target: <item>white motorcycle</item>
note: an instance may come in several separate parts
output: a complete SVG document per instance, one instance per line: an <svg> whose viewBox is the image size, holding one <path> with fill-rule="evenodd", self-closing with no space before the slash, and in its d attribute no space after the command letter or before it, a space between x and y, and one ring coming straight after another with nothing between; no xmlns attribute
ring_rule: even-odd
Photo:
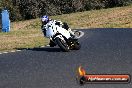
<svg viewBox="0 0 132 88"><path fill-rule="evenodd" d="M68 31L65 29L59 26L54 24L55 23L49 22L46 26L46 30L47 28L46 33L46 37L48 38L61 48L62 51L67 52L71 50L79 50L81 46L79 42L78 43L78 39L73 38L70 34L69 31Z"/></svg>

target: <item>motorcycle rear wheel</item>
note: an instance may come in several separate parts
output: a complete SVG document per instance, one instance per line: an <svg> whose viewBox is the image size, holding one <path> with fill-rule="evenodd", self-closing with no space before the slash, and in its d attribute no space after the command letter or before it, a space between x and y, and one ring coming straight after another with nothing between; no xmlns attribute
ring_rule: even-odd
<svg viewBox="0 0 132 88"><path fill-rule="evenodd" d="M79 42L75 42L74 46L74 50L78 50L82 47L81 46Z"/></svg>

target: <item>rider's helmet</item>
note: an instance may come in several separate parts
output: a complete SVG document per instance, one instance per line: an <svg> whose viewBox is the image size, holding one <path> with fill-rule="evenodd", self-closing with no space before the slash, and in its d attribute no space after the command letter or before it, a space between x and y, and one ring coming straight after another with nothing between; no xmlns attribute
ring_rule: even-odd
<svg viewBox="0 0 132 88"><path fill-rule="evenodd" d="M46 15L44 15L44 17L43 15L41 19L42 23L43 25L44 23L44 25L48 23L49 21L49 17Z"/></svg>

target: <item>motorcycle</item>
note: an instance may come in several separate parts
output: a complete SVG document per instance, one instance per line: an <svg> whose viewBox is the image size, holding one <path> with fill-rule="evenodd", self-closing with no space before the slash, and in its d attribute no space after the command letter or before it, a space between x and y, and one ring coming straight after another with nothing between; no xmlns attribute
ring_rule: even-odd
<svg viewBox="0 0 132 88"><path fill-rule="evenodd" d="M47 28L46 33L46 37L48 38L56 44L54 45L58 45L61 49L61 50L65 52L69 52L71 50L78 50L82 47L81 46L78 40L79 39L77 39L72 36L71 35L68 30L65 29L60 26L53 24L55 23L49 22L46 26L46 30Z"/></svg>

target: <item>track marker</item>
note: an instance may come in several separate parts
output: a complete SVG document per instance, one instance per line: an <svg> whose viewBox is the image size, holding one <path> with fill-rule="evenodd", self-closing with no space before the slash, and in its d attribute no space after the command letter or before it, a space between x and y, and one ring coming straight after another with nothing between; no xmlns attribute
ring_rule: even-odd
<svg viewBox="0 0 132 88"><path fill-rule="evenodd" d="M4 52L2 53L7 54L9 52Z"/></svg>
<svg viewBox="0 0 132 88"><path fill-rule="evenodd" d="M18 52L23 51L21 50L15 50Z"/></svg>
<svg viewBox="0 0 132 88"><path fill-rule="evenodd" d="M15 50L11 50L13 51L9 51L13 53L13 52L17 52Z"/></svg>

